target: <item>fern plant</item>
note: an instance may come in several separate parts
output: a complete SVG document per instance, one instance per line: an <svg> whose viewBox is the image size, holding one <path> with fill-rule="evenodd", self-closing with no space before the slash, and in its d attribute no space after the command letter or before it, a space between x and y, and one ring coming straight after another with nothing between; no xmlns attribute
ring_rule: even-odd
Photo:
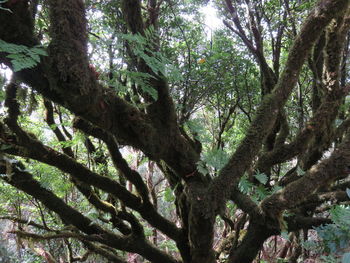
<svg viewBox="0 0 350 263"><path fill-rule="evenodd" d="M0 39L0 52L4 52L9 54L6 56L10 59L13 66L13 71L16 72L22 70L22 69L31 68L35 67L40 61L40 56L47 56L47 54L44 48L40 46L29 47L22 45L18 45L6 42Z"/></svg>
<svg viewBox="0 0 350 263"><path fill-rule="evenodd" d="M170 81L177 77L177 81L181 79L181 76L177 69L172 65L170 60L163 55L162 52L153 49L153 43L155 43L156 33L153 27L148 27L150 28L145 29L144 35L139 34L119 34L118 37L122 40L128 42L129 45L135 56L139 59L143 60L152 72L151 74L143 73L142 74L130 71L124 71L131 82L137 84L142 90L144 92L148 94L155 100L157 100L158 95L156 90L149 84L150 79L156 76L166 76Z"/></svg>
<svg viewBox="0 0 350 263"><path fill-rule="evenodd" d="M331 220L332 218L333 223L320 226L315 229L320 237L321 241L309 241L304 243L304 247L308 250L313 250L314 252L316 247L319 251L319 253L326 253L327 255L322 256L322 262L333 262L350 263L350 252L344 253L347 249L349 245L350 241L350 211L349 207L344 207L339 205L335 205L330 212Z"/></svg>

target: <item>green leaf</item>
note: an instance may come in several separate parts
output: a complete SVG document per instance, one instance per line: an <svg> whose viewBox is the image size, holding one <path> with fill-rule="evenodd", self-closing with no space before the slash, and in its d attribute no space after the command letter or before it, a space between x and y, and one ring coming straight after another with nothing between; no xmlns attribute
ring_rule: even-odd
<svg viewBox="0 0 350 263"><path fill-rule="evenodd" d="M334 207L333 207L330 212L332 221L336 224L340 226L345 226L350 228L350 210L349 208L345 208L338 205Z"/></svg>
<svg viewBox="0 0 350 263"><path fill-rule="evenodd" d="M31 47L31 51L35 54L37 54L43 56L48 56L48 54L46 50L42 47L41 46L37 46L32 48Z"/></svg>
<svg viewBox="0 0 350 263"><path fill-rule="evenodd" d="M203 143L207 142L206 134L206 130L204 127L203 122L204 124L204 119L200 118L196 118L194 119L188 120L186 123L186 125L190 131L193 136L194 134L195 139Z"/></svg>
<svg viewBox="0 0 350 263"><path fill-rule="evenodd" d="M36 66L40 61L40 56L47 56L46 52L42 47L38 46L32 47L32 48L21 45L11 44L13 43L8 43L2 40L0 40L0 52L3 52L8 53L7 58L11 59L11 62L13 66L13 70L16 72L26 68L32 68Z"/></svg>
<svg viewBox="0 0 350 263"><path fill-rule="evenodd" d="M98 219L99 217L99 213L97 213L97 212L93 210L87 214L87 216L94 220Z"/></svg>
<svg viewBox="0 0 350 263"><path fill-rule="evenodd" d="M144 92L150 95L154 100L158 100L158 94L157 90L152 87L149 83L149 80L154 77L151 75L147 73L128 71L129 70L124 70L119 72L122 73L127 77L129 81L128 85L129 87L133 84L137 84L143 91ZM111 85L115 87L118 92L122 91L124 92L128 89L123 86L122 86L117 82Z"/></svg>
<svg viewBox="0 0 350 263"><path fill-rule="evenodd" d="M17 53L26 52L28 51L28 48L26 46L13 44L6 42L0 39L0 52L12 53L13 54Z"/></svg>
<svg viewBox="0 0 350 263"><path fill-rule="evenodd" d="M175 201L175 197L171 188L169 187L168 186L165 190L164 195L164 200L167 202L173 202Z"/></svg>
<svg viewBox="0 0 350 263"><path fill-rule="evenodd" d="M247 176L243 176L240 181L239 183L239 187L240 191L247 194L247 193L251 192L252 188L253 190L254 184L248 180Z"/></svg>
<svg viewBox="0 0 350 263"><path fill-rule="evenodd" d="M256 188L256 194L258 198L258 200L262 200L263 199L269 195L269 192L264 186L260 185Z"/></svg>
<svg viewBox="0 0 350 263"><path fill-rule="evenodd" d="M255 174L254 177L261 183L265 185L267 183L268 179L267 175L263 173L257 173L259 174Z"/></svg>
<svg viewBox="0 0 350 263"><path fill-rule="evenodd" d="M143 85L142 87L141 85L142 90L146 93L147 93L156 101L158 98L158 92L153 88L147 85Z"/></svg>
<svg viewBox="0 0 350 263"><path fill-rule="evenodd" d="M282 187L278 185L274 185L272 188L271 193L272 194L282 189Z"/></svg>
<svg viewBox="0 0 350 263"><path fill-rule="evenodd" d="M59 126L56 124L51 124L50 127L50 129L54 130Z"/></svg>
<svg viewBox="0 0 350 263"><path fill-rule="evenodd" d="M225 166L228 161L229 157L227 153L221 149L213 149L213 150L206 152L203 157L203 160L206 164L211 166L218 170L219 170Z"/></svg>
<svg viewBox="0 0 350 263"><path fill-rule="evenodd" d="M0 102L4 101L5 99L5 92L2 90L0 90Z"/></svg>

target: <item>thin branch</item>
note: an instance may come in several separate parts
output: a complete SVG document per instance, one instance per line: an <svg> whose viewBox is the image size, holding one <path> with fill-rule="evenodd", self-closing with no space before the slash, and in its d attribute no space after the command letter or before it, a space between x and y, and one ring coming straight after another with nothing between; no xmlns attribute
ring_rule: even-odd
<svg viewBox="0 0 350 263"><path fill-rule="evenodd" d="M31 220L28 220L11 216L2 216L1 215L0 220L10 220L10 221L32 226L36 228L48 231L56 231L56 230L48 228L47 226L41 225Z"/></svg>

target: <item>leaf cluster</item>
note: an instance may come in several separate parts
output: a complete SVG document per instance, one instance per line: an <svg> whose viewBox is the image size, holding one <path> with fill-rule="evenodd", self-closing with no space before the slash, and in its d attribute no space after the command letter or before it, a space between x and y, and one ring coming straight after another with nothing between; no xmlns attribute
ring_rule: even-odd
<svg viewBox="0 0 350 263"><path fill-rule="evenodd" d="M22 45L18 45L6 42L0 39L0 52L3 52L8 53L7 58L9 58L13 64L13 68L14 72L20 71L20 70L28 68L34 68L40 61L40 56L46 56L48 55L44 48L40 46L29 47Z"/></svg>

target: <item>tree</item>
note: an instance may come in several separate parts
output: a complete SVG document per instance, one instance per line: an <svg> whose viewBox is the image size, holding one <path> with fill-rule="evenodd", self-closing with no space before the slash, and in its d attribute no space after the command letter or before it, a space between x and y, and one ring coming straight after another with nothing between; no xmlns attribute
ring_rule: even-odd
<svg viewBox="0 0 350 263"><path fill-rule="evenodd" d="M289 232L297 238L299 231L331 222L325 213L330 208L329 202L342 203L350 202L346 192L350 172L349 91L347 65L349 39L350 9L348 0L293 1L239 1L227 0L216 3L227 29L214 33L215 39L208 43L196 21L201 19L197 7L208 1L187 1L183 3L156 0L90 1L75 0L15 1L2 2L0 13L0 62L14 71L12 80L6 83L4 104L7 110L0 121L0 169L3 181L27 194L43 205L42 212L48 214L54 212L61 221L50 227L42 214L42 221L13 217L5 217L39 230L26 231L22 228L14 232L23 239L36 240L65 239L81 243L89 253L97 253L111 262L126 262L124 252L138 254L150 262L191 262L212 263L223 254L228 253L224 262L253 262L266 240L272 236ZM126 158L127 152L121 148L137 151L148 163L148 172L156 169L173 191L177 219L171 218L158 208L158 200L154 177L147 177ZM34 132L25 124L35 100L39 101L33 118L42 119L42 109L46 110L45 121L57 139L54 145L52 136L38 127ZM67 179L74 187L80 206L65 197L56 186L43 185L44 174L61 185ZM218 230L217 219L222 219L232 228L221 237L229 252L213 245ZM177 252L168 253L156 244L159 231L175 243ZM21 90L30 90L34 99L27 105L29 98L19 94ZM153 245L145 231L150 227L154 229ZM98 215L85 214L87 207L94 207ZM82 141L86 149L75 152L74 147ZM203 113L205 125L200 126L196 117ZM209 129L211 140L207 142L201 138ZM196 14L191 21L180 14ZM95 60L101 63L100 68L93 66ZM72 137L73 129L82 135ZM85 161L93 159L93 166Z"/></svg>

